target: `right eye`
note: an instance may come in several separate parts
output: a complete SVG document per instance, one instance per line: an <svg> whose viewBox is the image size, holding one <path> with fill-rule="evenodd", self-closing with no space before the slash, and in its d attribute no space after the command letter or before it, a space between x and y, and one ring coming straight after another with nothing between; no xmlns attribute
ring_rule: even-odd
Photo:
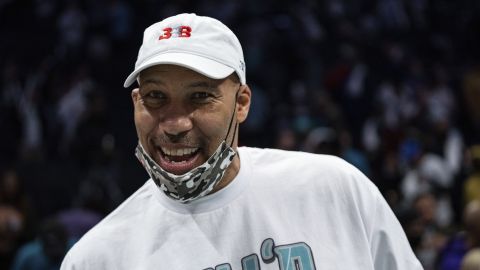
<svg viewBox="0 0 480 270"><path fill-rule="evenodd" d="M161 93L163 92L157 91L152 91L148 93L144 96L146 96L150 98L159 99L163 99L165 98L165 94Z"/></svg>
<svg viewBox="0 0 480 270"><path fill-rule="evenodd" d="M165 94L160 91L149 91L149 92L143 95L142 98L143 101L145 105L150 106L158 106L162 104L166 99L167 98Z"/></svg>

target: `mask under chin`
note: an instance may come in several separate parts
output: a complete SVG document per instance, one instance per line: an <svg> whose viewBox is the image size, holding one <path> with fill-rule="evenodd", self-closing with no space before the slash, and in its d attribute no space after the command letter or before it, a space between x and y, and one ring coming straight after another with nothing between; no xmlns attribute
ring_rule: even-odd
<svg viewBox="0 0 480 270"><path fill-rule="evenodd" d="M206 162L184 174L180 175L173 174L166 171L157 164L146 152L140 142L139 142L135 152L136 156L142 164L150 176L161 190L169 197L182 203L188 203L194 200L209 194L222 178L226 170L233 160L236 153L224 140Z"/></svg>

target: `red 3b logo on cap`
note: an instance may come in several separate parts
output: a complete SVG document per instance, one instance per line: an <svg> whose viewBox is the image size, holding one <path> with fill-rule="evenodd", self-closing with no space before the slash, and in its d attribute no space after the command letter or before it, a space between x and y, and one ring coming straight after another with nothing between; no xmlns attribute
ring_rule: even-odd
<svg viewBox="0 0 480 270"><path fill-rule="evenodd" d="M164 32L163 33L159 38L159 40L166 39L168 39L172 37L180 37L187 38L191 36L191 31L192 31L191 27L187 26L180 26L174 28L168 27L163 29Z"/></svg>

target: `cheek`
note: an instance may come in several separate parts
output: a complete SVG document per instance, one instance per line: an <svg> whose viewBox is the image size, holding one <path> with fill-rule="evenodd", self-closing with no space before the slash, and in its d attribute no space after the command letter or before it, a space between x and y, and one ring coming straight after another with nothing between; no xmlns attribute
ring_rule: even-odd
<svg viewBox="0 0 480 270"><path fill-rule="evenodd" d="M217 113L207 113L196 115L194 123L194 128L201 132L204 137L207 138L210 143L211 144L209 148L217 148L219 143L225 138L228 129L228 125L230 121L229 115ZM230 133L234 131L231 129Z"/></svg>
<svg viewBox="0 0 480 270"><path fill-rule="evenodd" d="M156 126L156 122L154 118L154 117L145 110L141 111L136 110L134 114L134 120L137 132L137 134L142 143L146 143L145 139L148 135L149 134L153 132Z"/></svg>

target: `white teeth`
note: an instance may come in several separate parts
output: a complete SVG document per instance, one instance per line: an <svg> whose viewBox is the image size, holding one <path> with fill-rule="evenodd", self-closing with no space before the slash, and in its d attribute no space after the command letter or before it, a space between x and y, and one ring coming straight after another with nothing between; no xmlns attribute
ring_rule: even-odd
<svg viewBox="0 0 480 270"><path fill-rule="evenodd" d="M194 152L198 150L198 148L190 148L174 149L170 149L161 147L162 151L168 156L180 156L189 155Z"/></svg>

